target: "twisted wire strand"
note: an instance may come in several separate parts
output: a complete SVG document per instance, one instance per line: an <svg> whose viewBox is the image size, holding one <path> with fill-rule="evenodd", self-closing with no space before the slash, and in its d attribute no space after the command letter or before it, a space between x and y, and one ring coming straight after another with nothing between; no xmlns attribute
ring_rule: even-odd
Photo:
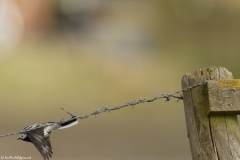
<svg viewBox="0 0 240 160"><path fill-rule="evenodd" d="M165 102L169 101L172 99L176 99L178 100L176 101L183 100L183 97L181 93L184 91L186 91L193 88L204 85L207 82L205 81L201 82L201 83L190 86L178 91L171 93L172 94L159 93L154 97L150 99L143 99L141 96L140 98L136 100L132 100L129 102L123 105L117 106L112 108L108 107L103 107L96 110L91 113L83 115L78 116L73 113L68 111L62 107L59 107L68 114L72 116L73 117L67 120L61 120L54 123L56 123L60 124L65 123L72 120L77 118L81 119L85 119L89 117L94 115L95 116L98 114L105 112L109 112L114 110L118 110L128 106L132 106L133 107L139 104L147 102L152 102L159 99L165 99ZM30 129L24 129L18 132L9 133L9 134L0 135L0 139L2 137L10 136L12 135L25 133L29 131L49 125L50 124L40 124L38 127ZM176 95L176 94L181 94L177 96Z"/></svg>

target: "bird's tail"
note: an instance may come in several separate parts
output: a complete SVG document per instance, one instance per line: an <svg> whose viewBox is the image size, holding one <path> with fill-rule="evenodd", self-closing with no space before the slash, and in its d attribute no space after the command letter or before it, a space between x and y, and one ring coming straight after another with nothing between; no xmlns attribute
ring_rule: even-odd
<svg viewBox="0 0 240 160"><path fill-rule="evenodd" d="M63 129L71 127L78 124L78 120L79 119L75 118L71 120L66 122L62 123L60 128L58 129Z"/></svg>

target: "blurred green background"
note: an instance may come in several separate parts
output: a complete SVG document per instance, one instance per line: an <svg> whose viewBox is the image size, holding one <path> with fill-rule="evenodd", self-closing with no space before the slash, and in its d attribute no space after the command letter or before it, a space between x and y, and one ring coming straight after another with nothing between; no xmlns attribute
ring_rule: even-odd
<svg viewBox="0 0 240 160"><path fill-rule="evenodd" d="M181 1L155 0L124 0L120 1L100 0L61 0L57 1L41 0L30 1L18 0L0 0L0 7L0 113L0 134L11 133L32 124L53 121L57 118L71 118L58 107L62 106L69 111L76 111L78 115L87 114L103 106L113 107L124 104L139 97L152 98L158 93L170 93L181 89L181 77L186 73L191 73L194 69L212 66L222 66L228 68L236 79L240 77L238 70L239 65L240 15L240 2L236 0L223 1L211 0L185 0ZM65 130L54 131L51 135L51 140L54 154L52 159L63 160L67 159L104 160L149 160L161 159L168 160L191 159L190 149L186 131L183 102L174 100L167 102L161 99L150 103L145 103L137 106L133 109L129 107L109 113L105 113L79 121L79 125ZM0 138L0 156L30 156L35 160L42 159L41 155L32 144L16 140L19 135Z"/></svg>

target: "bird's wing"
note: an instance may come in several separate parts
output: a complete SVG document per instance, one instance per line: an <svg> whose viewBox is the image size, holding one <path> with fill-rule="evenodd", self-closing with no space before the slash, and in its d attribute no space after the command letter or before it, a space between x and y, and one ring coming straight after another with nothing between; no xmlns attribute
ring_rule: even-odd
<svg viewBox="0 0 240 160"><path fill-rule="evenodd" d="M44 127L40 128L38 128L27 132L28 136L32 142L41 154L43 156L44 160L48 160L48 159L53 156L51 155L53 154L49 136L44 137Z"/></svg>

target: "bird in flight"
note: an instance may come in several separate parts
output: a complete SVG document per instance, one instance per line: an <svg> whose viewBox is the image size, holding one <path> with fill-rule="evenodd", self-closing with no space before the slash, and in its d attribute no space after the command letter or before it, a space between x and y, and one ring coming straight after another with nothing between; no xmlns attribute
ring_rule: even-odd
<svg viewBox="0 0 240 160"><path fill-rule="evenodd" d="M51 158L53 153L52 151L52 148L50 140L50 134L53 130L62 129L68 128L77 124L78 124L78 122L77 117L72 117L70 120L57 122L49 122L41 124L36 124L28 126L24 128L24 132L21 133L19 138L18 139L18 140L22 140L24 141L33 143L34 145L38 150L41 154L44 160L49 160L50 156Z"/></svg>

